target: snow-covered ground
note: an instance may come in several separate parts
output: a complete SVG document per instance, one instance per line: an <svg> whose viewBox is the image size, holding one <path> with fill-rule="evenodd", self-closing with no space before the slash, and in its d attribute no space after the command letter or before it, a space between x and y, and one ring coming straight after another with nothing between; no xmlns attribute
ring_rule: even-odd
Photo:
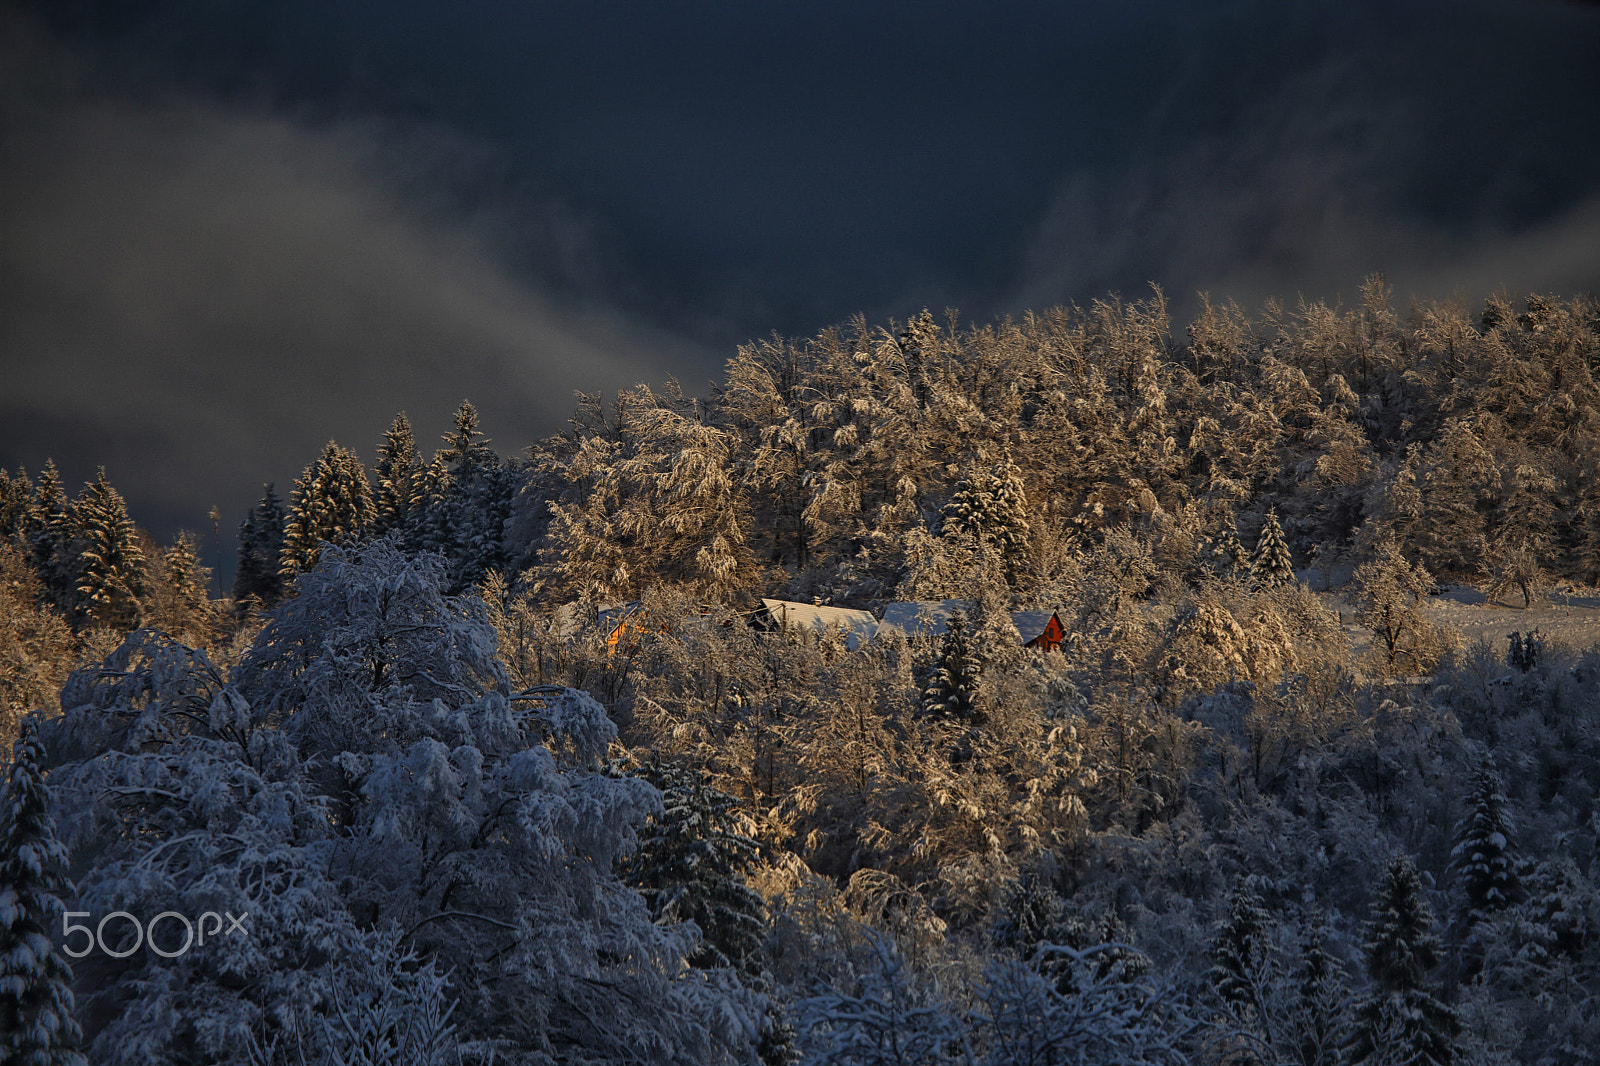
<svg viewBox="0 0 1600 1066"><path fill-rule="evenodd" d="M1524 609L1520 593L1515 591L1490 604L1481 590L1466 586L1450 586L1442 594L1427 598L1427 617L1436 624L1445 624L1459 632L1466 645L1482 639L1504 652L1511 632L1526 633L1536 628L1546 645L1560 644L1582 650L1600 645L1600 590L1562 583ZM1355 624L1355 610L1344 589L1318 593L1327 607L1339 613L1342 627L1357 655L1370 647L1371 631Z"/></svg>

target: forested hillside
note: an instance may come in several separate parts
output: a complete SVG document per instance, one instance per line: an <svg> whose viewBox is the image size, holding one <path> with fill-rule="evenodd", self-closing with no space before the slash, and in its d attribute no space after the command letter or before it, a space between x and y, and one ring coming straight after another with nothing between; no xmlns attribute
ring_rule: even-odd
<svg viewBox="0 0 1600 1066"><path fill-rule="evenodd" d="M163 547L141 533L104 475L71 497L54 468L0 475L0 734L19 741L0 829L0 1021L10 1056L80 1040L90 1063L864 1063L1583 1063L1600 1056L1600 647L1565 645L1527 627L1492 642L1467 642L1426 608L1436 590L1470 586L1509 617L1600 585L1600 304L1545 296L1399 308L1376 276L1354 307L1212 304L1176 328L1160 292L973 327L931 315L743 345L706 397L644 384L613 397L580 396L568 431L505 457L464 402L442 447L427 457L402 413L378 444L373 466L331 440L285 493L272 486L239 527L233 596L214 599L192 536ZM752 626L761 598L863 609L939 604L941 624L854 639ZM1055 613L1066 635L1056 651L1024 648L1018 612ZM184 930L163 912L195 919L208 938L171 956ZM243 929L211 933L202 915L247 914Z"/></svg>

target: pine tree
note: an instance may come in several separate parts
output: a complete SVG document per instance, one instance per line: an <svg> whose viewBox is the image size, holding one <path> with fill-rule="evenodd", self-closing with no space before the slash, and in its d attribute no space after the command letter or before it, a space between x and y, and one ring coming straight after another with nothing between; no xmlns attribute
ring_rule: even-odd
<svg viewBox="0 0 1600 1066"><path fill-rule="evenodd" d="M1293 584L1296 580L1291 556L1274 509L1270 510L1263 525L1251 562L1251 575L1265 587L1275 588Z"/></svg>
<svg viewBox="0 0 1600 1066"><path fill-rule="evenodd" d="M25 469L19 467L17 475L12 476L5 469L0 469L0 542L12 544L25 544L30 532L31 519L33 514L35 491Z"/></svg>
<svg viewBox="0 0 1600 1066"><path fill-rule="evenodd" d="M286 522L281 560L281 571L285 579L315 566L322 543L346 544L359 543L372 531L375 517L370 487L364 467L355 453L329 441L319 458L307 467L295 485Z"/></svg>
<svg viewBox="0 0 1600 1066"><path fill-rule="evenodd" d="M30 559L52 602L70 616L77 599L77 577L73 546L75 531L72 505L68 500L62 480L52 459L47 461L35 489L31 514L27 523Z"/></svg>
<svg viewBox="0 0 1600 1066"><path fill-rule="evenodd" d="M1502 911L1515 902L1519 894L1517 879L1509 848L1512 827L1501 782L1490 761L1486 759L1474 775L1471 798L1472 812L1458 828L1457 841L1450 860L1465 896L1467 922Z"/></svg>
<svg viewBox="0 0 1600 1066"><path fill-rule="evenodd" d="M935 663L930 685L924 692L923 710L931 716L951 718L962 721L979 721L983 718L977 704L978 686L982 666L970 643L965 613L958 608L949 617L940 652Z"/></svg>
<svg viewBox="0 0 1600 1066"><path fill-rule="evenodd" d="M1293 1020L1298 1042L1297 1050L1301 1066L1338 1066L1341 1060L1340 1047L1346 1036L1345 1004L1347 996L1342 965L1325 948L1327 930L1325 919L1319 912L1308 921L1302 934L1296 978L1297 997Z"/></svg>
<svg viewBox="0 0 1600 1066"><path fill-rule="evenodd" d="M1440 960L1440 943L1433 931L1434 916L1423 897L1419 876L1409 860L1398 856L1387 865L1362 946L1372 990L1357 1008L1354 1030L1348 1049L1350 1063L1414 1063L1420 1066L1445 1066L1454 1061L1460 1024L1453 1010L1430 993L1426 975Z"/></svg>
<svg viewBox="0 0 1600 1066"><path fill-rule="evenodd" d="M700 948L688 957L690 964L703 968L732 967L747 981L761 979L764 971L761 950L765 926L765 905L761 896L747 885L745 877L758 860L758 845L741 829L736 798L707 784L700 772L652 761L635 772L662 792L663 812L641 831L639 849L623 865L624 882L638 889L649 905L652 917L664 926L692 920L701 932Z"/></svg>
<svg viewBox="0 0 1600 1066"><path fill-rule="evenodd" d="M1215 964L1208 974L1212 986L1220 998L1242 1016L1253 1017L1258 1024L1268 1021L1264 993L1274 977L1271 943L1272 919L1263 907L1261 898L1252 890L1245 878L1240 878L1230 895L1228 916L1221 924L1213 941L1211 951Z"/></svg>
<svg viewBox="0 0 1600 1066"><path fill-rule="evenodd" d="M248 514L239 527L236 576L233 587L233 598L241 607L249 601L261 609L271 609L282 598L283 584L281 567L286 515L272 483L265 486L264 495Z"/></svg>
<svg viewBox="0 0 1600 1066"><path fill-rule="evenodd" d="M453 588L473 587L490 570L505 570L507 560L502 541L505 521L510 517L510 505L516 486L508 468L491 446L492 441L479 430L479 417L472 403L464 400L454 416L454 431L444 437L445 447L436 453L434 463L444 477L434 476L443 490L429 517L433 526L430 547L443 552L450 563Z"/></svg>
<svg viewBox="0 0 1600 1066"><path fill-rule="evenodd" d="M412 427L405 413L396 414L379 450L375 470L377 485L375 500L376 521L375 532L379 534L407 530L411 524L413 512L424 504L424 465L414 438Z"/></svg>
<svg viewBox="0 0 1600 1066"><path fill-rule="evenodd" d="M175 543L159 552L153 561L146 585L145 622L191 646L204 646L210 641L214 610L206 591L211 572L201 564L194 535L183 530Z"/></svg>
<svg viewBox="0 0 1600 1066"><path fill-rule="evenodd" d="M135 528L122 498L106 479L105 470L101 468L95 481L88 484L75 502L73 510L79 570L77 587L82 613L96 623L120 630L129 630L137 624L144 581L144 557L137 541Z"/></svg>
<svg viewBox="0 0 1600 1066"><path fill-rule="evenodd" d="M941 536L964 541L974 546L992 549L1004 563L1008 576L1013 578L1029 557L1031 532L1027 518L1027 506L1022 477L1014 462L1008 456L997 472L973 469L959 484L950 502L944 509Z"/></svg>
<svg viewBox="0 0 1600 1066"><path fill-rule="evenodd" d="M73 1015L72 975L69 963L57 952L51 937L63 917L63 899L73 893L64 873L68 855L56 836L50 812L50 794L39 767L45 752L34 728L29 728L17 748L8 786L0 796L0 926L0 1061L10 1066L82 1066L84 1059L75 1049L82 1035Z"/></svg>

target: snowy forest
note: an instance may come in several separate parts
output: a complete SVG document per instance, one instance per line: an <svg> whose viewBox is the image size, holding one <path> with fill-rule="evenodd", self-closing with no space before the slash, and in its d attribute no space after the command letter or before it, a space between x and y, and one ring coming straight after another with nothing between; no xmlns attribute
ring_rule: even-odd
<svg viewBox="0 0 1600 1066"><path fill-rule="evenodd" d="M0 471L0 743L12 756L0 817L0 1061L23 1064L941 1064L1579 1064L1600 1058L1600 301L1546 295L1405 306L1373 275L1354 306L1270 301L1256 312L1203 298L1192 323L1174 324L1160 289L979 326L932 314L744 344L703 396L668 383L579 398L566 431L506 455L467 402L430 456L401 413L369 455L331 440L290 487L270 486L238 528L232 595L220 596L193 534L162 545L142 531L104 472L73 494L55 469ZM870 636L754 623L764 600L869 613ZM1019 612L1053 614L1065 636L1050 650L1027 646ZM877 625L895 604L927 624ZM1580 622L1551 633L1552 604Z"/></svg>

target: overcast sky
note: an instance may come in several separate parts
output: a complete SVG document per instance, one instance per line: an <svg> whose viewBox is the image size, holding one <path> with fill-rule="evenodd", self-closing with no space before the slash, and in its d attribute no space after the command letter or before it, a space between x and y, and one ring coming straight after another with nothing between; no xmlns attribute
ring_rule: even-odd
<svg viewBox="0 0 1600 1066"><path fill-rule="evenodd" d="M1363 274L1385 271L1402 298L1600 292L1600 6L1548 2L1097 3L741 2L206 0L164 3L0 0L0 467L37 469L53 456L74 489L103 464L141 522L165 540L218 504L230 529L270 480L283 492L329 437L372 459L383 428L404 408L429 448L462 398L472 398L503 453L560 429L574 394L676 377L701 392L740 342L772 333L807 335L862 311L874 322L955 306L969 322L1161 283L1183 319L1201 289L1254 309L1265 295L1350 300Z"/></svg>

